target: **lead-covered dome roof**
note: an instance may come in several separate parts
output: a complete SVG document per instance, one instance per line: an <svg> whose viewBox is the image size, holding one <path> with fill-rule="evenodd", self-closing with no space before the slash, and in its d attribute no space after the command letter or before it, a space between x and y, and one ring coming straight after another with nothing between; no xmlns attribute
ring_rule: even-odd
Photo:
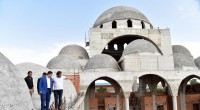
<svg viewBox="0 0 200 110"><path fill-rule="evenodd" d="M100 15L94 24L93 27L95 27L106 22L112 21L115 20L132 19L144 21L150 24L151 24L146 16L142 13L136 9L131 7L121 6L116 6L118 7L114 7L107 10Z"/></svg>

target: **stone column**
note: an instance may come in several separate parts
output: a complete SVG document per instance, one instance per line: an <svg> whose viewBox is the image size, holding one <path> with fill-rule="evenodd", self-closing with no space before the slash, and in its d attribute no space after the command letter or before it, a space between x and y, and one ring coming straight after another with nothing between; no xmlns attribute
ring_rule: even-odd
<svg viewBox="0 0 200 110"><path fill-rule="evenodd" d="M173 110L178 110L177 105L177 96L172 96L173 98Z"/></svg>
<svg viewBox="0 0 200 110"><path fill-rule="evenodd" d="M117 102L116 106L117 106L116 110L120 110L120 95L118 93L116 96L116 101L117 99L116 103Z"/></svg>
<svg viewBox="0 0 200 110"><path fill-rule="evenodd" d="M139 88L140 96L144 96L146 91L146 84L144 80L140 78L139 79Z"/></svg>
<svg viewBox="0 0 200 110"><path fill-rule="evenodd" d="M124 93L125 95L125 110L130 110L129 100L130 94L130 92L126 92Z"/></svg>
<svg viewBox="0 0 200 110"><path fill-rule="evenodd" d="M118 44L118 50L122 50L123 52L124 48L124 45L122 44Z"/></svg>
<svg viewBox="0 0 200 110"><path fill-rule="evenodd" d="M125 106L126 110L127 110L131 109L129 107L129 97L126 97L125 99L125 103L126 103L125 105L126 107Z"/></svg>
<svg viewBox="0 0 200 110"><path fill-rule="evenodd" d="M89 110L89 95L86 95L84 101L85 101L84 106L85 110Z"/></svg>
<svg viewBox="0 0 200 110"><path fill-rule="evenodd" d="M186 110L185 95L185 92L181 90L180 93L180 98L181 110Z"/></svg>
<svg viewBox="0 0 200 110"><path fill-rule="evenodd" d="M114 50L114 44L108 44L108 50Z"/></svg>
<svg viewBox="0 0 200 110"><path fill-rule="evenodd" d="M185 97L185 92L187 84L187 81L183 81L185 82L181 85L180 84L181 87L179 92L180 94L180 98L181 110L186 110L186 106Z"/></svg>
<svg viewBox="0 0 200 110"><path fill-rule="evenodd" d="M153 92L152 96L153 102L153 110L156 110L156 96Z"/></svg>

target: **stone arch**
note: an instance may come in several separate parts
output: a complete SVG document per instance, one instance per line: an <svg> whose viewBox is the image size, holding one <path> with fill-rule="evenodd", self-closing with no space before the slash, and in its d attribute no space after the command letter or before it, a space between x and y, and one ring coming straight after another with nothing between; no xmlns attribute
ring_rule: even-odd
<svg viewBox="0 0 200 110"><path fill-rule="evenodd" d="M85 101L85 110L90 110L91 106L94 108L98 107L95 105L100 103L98 101L100 100L98 95L95 92L95 81L100 80L104 80L110 83L114 89L115 91L115 93L114 93L116 97L114 99L112 95L112 98L114 100L116 100L116 104L111 106L115 107L116 110L121 110L122 107L123 109L125 101L124 96L125 98L124 92L122 87L118 81L110 77L106 76L100 76L102 77L95 78L95 79L90 81L86 91L85 96L84 103ZM91 101L94 102L98 102L93 104L92 104ZM105 100L105 106L104 104L105 107L107 103L106 102ZM104 97L101 93L102 97L101 95L102 98ZM103 99L104 100L106 99Z"/></svg>
<svg viewBox="0 0 200 110"><path fill-rule="evenodd" d="M118 61L120 58L122 54L124 49L124 45L125 43L128 44L133 41L139 39L143 39L148 41L154 45L157 49L160 54L163 55L162 51L161 50L158 46L159 45L157 45L150 39L146 37L138 35L124 35L116 37L107 43L104 48L102 52L102 53L110 55L116 59ZM114 48L114 44L117 44L118 46L118 51L115 51ZM108 49L105 49L106 45L108 45Z"/></svg>
<svg viewBox="0 0 200 110"><path fill-rule="evenodd" d="M121 86L122 90L124 90L123 85L121 82L117 81L118 80L114 77L112 77L112 73L109 77L109 75L97 75L93 78L89 80L91 81L88 81L86 85L88 86L85 88L85 91L86 93L89 87L92 83L93 82L95 81L103 78L103 79L106 78L104 79L109 79L117 83L120 88ZM117 74L116 76L118 76Z"/></svg>
<svg viewBox="0 0 200 110"><path fill-rule="evenodd" d="M196 90L197 93L193 93L196 92L192 89L194 88L199 88L200 86L200 84L195 85L188 85L188 83L191 79L196 78L200 80L200 76L199 76L195 74L190 74L192 75L189 75L185 77L182 79L180 84L179 85L178 94L180 98L179 104L181 109L182 110L192 109L194 110L194 108L192 108L196 105L194 105L197 100L199 101L200 99L200 91L197 92ZM194 100L189 100L192 99L187 97L189 97L193 97ZM189 103L186 103L186 99L187 101ZM198 103L197 106L199 106ZM196 87L194 86L196 85Z"/></svg>
<svg viewBox="0 0 200 110"><path fill-rule="evenodd" d="M141 78L141 77L150 75L155 76L163 80L163 82L164 80L167 85L168 87L169 85L169 91L170 95L174 95L171 88L173 87L171 87L172 85L167 81L168 80L164 78L164 76L157 74L145 74L141 75L137 78ZM156 84L157 85L160 81Z"/></svg>
<svg viewBox="0 0 200 110"><path fill-rule="evenodd" d="M169 97L173 96L173 95L172 91L171 86L168 82L162 75L157 74L153 74L149 73L151 74L140 74L134 79L139 79L139 84L136 80L133 85L133 86L137 85L138 87L137 91L132 92L129 100L132 102L138 101L136 102L139 102L135 104L131 104L130 107L132 107L131 109L141 108L146 109L151 109L155 110L159 108L159 107L163 107L171 110L172 108L172 101ZM158 85L160 82L162 87L163 86L163 92L158 92ZM163 100L159 102L155 100L162 98ZM146 88L147 84L148 86L150 91L147 91ZM151 106L145 106L148 105L151 104ZM162 84L162 83L164 83L164 87ZM147 100L149 101L144 101ZM135 107L137 108L134 108Z"/></svg>

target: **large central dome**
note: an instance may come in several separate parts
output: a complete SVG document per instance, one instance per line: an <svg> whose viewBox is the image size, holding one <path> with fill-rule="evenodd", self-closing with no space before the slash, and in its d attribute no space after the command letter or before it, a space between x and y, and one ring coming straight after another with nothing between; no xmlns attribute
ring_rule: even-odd
<svg viewBox="0 0 200 110"><path fill-rule="evenodd" d="M109 9L100 15L94 24L93 27L95 27L106 22L107 22L115 20L131 19L132 19L144 21L150 23L146 16L136 9L134 8L122 6L116 6L118 7L114 7Z"/></svg>

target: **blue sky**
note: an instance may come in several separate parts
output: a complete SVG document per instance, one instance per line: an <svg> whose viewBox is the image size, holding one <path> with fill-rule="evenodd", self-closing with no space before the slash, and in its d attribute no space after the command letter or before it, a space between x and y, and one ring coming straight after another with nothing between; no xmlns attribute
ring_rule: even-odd
<svg viewBox="0 0 200 110"><path fill-rule="evenodd" d="M106 10L114 6L128 6L133 7L139 10L147 16L154 27L165 28L170 28L171 32L172 40L173 44L180 44L185 46L190 49L191 53L196 57L200 56L200 0L164 0L156 0L152 1L148 0L92 0L88 1L82 0L70 0L72 1L64 0L0 0L0 51L10 59L15 64L23 62L31 62L40 64L46 66L47 62L53 57L57 55L60 49L64 46L70 43L76 43L82 45L84 45L85 32L88 32L99 15Z"/></svg>

